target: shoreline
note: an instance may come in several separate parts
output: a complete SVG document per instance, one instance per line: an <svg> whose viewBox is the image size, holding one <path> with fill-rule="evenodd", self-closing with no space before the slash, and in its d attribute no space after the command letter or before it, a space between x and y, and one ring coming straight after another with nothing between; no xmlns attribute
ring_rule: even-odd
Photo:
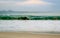
<svg viewBox="0 0 60 38"><path fill-rule="evenodd" d="M49 34L37 34L25 33L13 32L0 32L0 38L60 38L60 35L56 34L58 35L53 34L55 35Z"/></svg>

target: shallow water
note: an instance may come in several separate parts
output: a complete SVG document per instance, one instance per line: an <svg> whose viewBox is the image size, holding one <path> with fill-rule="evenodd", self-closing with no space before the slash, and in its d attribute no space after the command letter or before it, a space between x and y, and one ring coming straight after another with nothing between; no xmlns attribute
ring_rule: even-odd
<svg viewBox="0 0 60 38"><path fill-rule="evenodd" d="M0 20L0 31L35 31L40 32L38 31L43 32L60 32L60 20Z"/></svg>

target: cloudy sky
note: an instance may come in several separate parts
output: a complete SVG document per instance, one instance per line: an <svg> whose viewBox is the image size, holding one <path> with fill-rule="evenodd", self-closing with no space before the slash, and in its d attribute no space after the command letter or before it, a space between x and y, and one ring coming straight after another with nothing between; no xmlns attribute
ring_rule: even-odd
<svg viewBox="0 0 60 38"><path fill-rule="evenodd" d="M60 0L0 0L0 10L9 10L22 11L60 11Z"/></svg>

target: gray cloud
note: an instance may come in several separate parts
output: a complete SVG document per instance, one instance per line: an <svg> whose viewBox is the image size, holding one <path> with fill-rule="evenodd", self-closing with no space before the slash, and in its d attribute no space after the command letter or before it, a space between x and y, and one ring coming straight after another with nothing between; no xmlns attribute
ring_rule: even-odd
<svg viewBox="0 0 60 38"><path fill-rule="evenodd" d="M0 0L1 1L28 1L26 0Z"/></svg>
<svg viewBox="0 0 60 38"><path fill-rule="evenodd" d="M20 4L20 2L24 3L21 1L28 1L26 0L0 0L0 10L26 10L35 11L33 10L38 11L51 11L52 9L52 5L42 5L36 4L28 5L16 5L16 3L19 3Z"/></svg>

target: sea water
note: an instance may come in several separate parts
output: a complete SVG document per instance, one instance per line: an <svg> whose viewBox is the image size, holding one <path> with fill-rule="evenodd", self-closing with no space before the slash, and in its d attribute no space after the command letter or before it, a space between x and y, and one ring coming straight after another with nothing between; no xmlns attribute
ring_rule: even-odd
<svg viewBox="0 0 60 38"><path fill-rule="evenodd" d="M0 31L31 31L44 32L60 32L60 20L0 20Z"/></svg>

